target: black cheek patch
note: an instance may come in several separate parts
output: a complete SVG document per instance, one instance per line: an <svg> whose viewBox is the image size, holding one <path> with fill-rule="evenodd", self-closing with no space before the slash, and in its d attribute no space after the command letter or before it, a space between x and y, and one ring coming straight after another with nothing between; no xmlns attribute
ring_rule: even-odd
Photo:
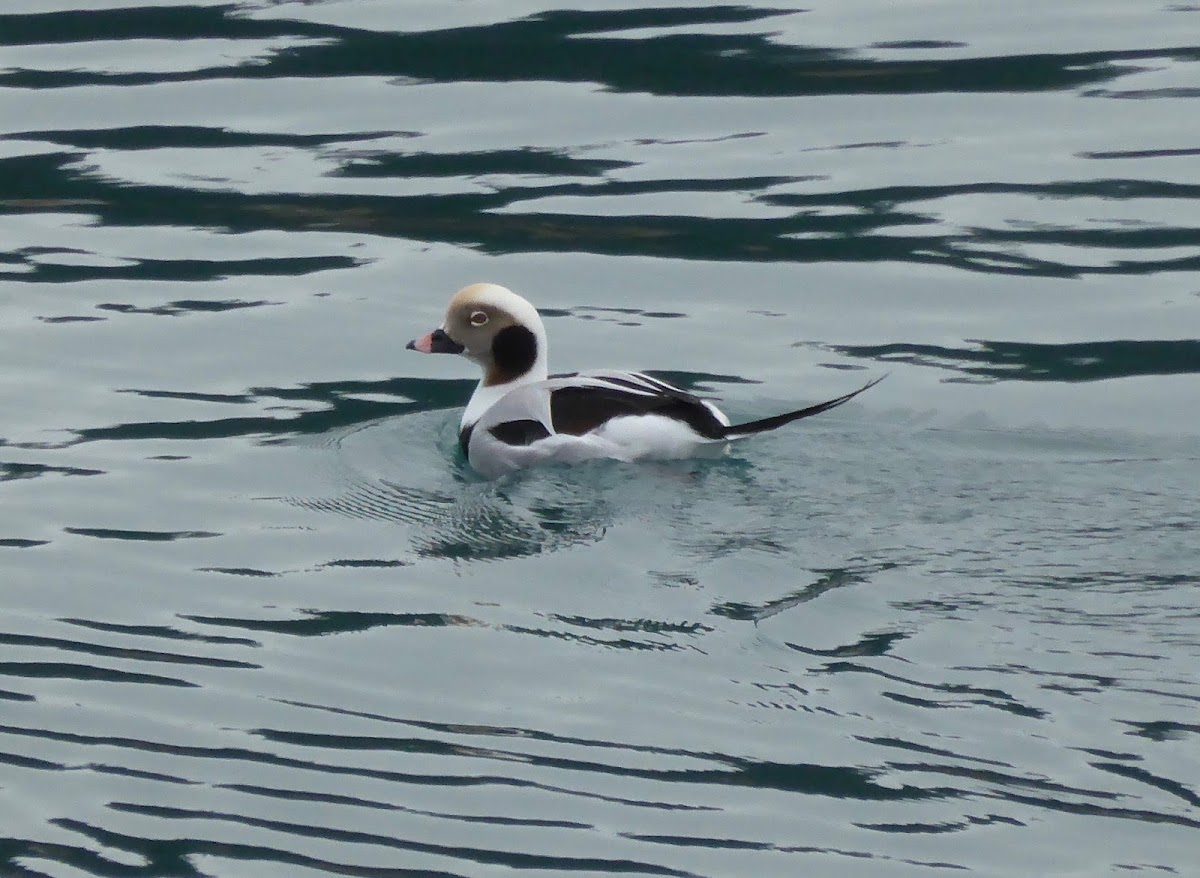
<svg viewBox="0 0 1200 878"><path fill-rule="evenodd" d="M550 435L549 430L540 421L529 419L522 419L499 424L489 429L489 433L502 443L514 446L527 446L538 440L546 438Z"/></svg>
<svg viewBox="0 0 1200 878"><path fill-rule="evenodd" d="M528 372L535 363L538 353L537 339L533 332L521 325L513 325L505 328L497 333L492 342L492 353L494 374L489 380L490 384L504 383Z"/></svg>

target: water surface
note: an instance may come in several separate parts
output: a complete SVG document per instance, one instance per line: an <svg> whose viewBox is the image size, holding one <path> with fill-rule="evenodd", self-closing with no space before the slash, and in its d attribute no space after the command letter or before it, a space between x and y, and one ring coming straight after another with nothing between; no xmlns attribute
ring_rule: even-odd
<svg viewBox="0 0 1200 878"><path fill-rule="evenodd" d="M994 6L818 2L806 8L705 4L640 9L617 3L140 3L16 0L0 14L0 873L37 876L633 874L646 876L1189 873L1200 827L1200 633L1200 212L1196 8L1119 0ZM451 292L478 279L508 284L544 309L555 370L621 366L653 370L751 419L838 395L887 370L887 381L840 410L741 445L725 460L632 467L602 463L487 483L469 473L455 447L458 413L474 382L468 363L404 352L404 342L436 325Z"/></svg>

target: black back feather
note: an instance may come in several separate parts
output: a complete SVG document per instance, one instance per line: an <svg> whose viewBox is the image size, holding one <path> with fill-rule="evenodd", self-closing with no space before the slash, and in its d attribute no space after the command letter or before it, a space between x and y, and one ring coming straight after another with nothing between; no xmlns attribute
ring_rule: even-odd
<svg viewBox="0 0 1200 878"><path fill-rule="evenodd" d="M630 393L616 387L563 387L551 392L551 418L555 432L578 436L595 429L615 417L631 415L661 415L684 422L706 439L722 439L725 427L699 398L674 388L664 389L653 395L633 392L645 386L606 377L608 383L629 385Z"/></svg>

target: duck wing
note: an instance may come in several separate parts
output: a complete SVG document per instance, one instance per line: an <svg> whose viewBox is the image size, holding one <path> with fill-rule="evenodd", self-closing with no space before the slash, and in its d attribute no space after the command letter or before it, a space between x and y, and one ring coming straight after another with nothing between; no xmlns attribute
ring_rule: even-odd
<svg viewBox="0 0 1200 878"><path fill-rule="evenodd" d="M679 388L641 373L610 371L589 371L551 380L550 410L553 429L555 433L581 436L596 430L617 417L655 415L668 418L687 425L701 438L707 440L721 440L728 421L713 405Z"/></svg>

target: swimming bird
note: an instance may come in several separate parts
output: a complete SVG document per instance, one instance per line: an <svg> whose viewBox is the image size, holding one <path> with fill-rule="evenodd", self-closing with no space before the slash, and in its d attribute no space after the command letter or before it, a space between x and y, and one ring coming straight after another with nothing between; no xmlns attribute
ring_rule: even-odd
<svg viewBox="0 0 1200 878"><path fill-rule="evenodd" d="M462 354L484 370L461 418L459 440L471 467L489 479L533 465L604 458L628 461L647 459L676 459L725 453L729 443L839 406L883 380L882 376L843 396L783 414L735 425L717 406L673 385L639 372L596 370L549 377L547 333L537 309L524 298L497 283L476 283L463 288L452 297L442 326L408 343L406 348L425 353Z"/></svg>

